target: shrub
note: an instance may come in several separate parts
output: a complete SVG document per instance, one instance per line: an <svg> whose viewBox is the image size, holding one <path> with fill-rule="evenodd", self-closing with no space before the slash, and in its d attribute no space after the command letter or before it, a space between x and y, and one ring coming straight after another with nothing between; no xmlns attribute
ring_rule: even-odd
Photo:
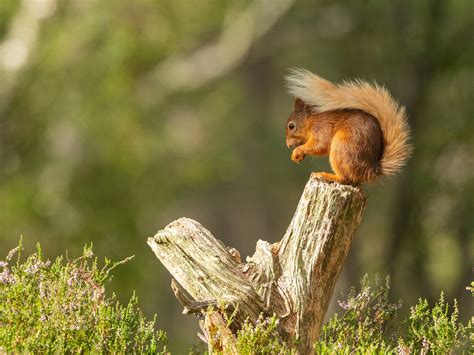
<svg viewBox="0 0 474 355"><path fill-rule="evenodd" d="M0 265L0 353L11 352L61 353L65 352L148 353L166 352L166 335L161 331L155 331L155 319L147 321L138 307L135 294L126 306L121 305L114 296L106 297L105 286L111 278L110 272L117 266L127 262L130 258L115 263L107 259L101 268L90 247L85 247L82 256L74 259L59 257L52 263L43 258L39 244L36 252L23 261L21 257L22 246L21 241L19 246L11 251ZM451 308L445 301L443 293L433 308L424 300L420 299L416 305L410 308L410 315L403 321L397 321L397 312L401 306L401 302L393 303L389 301L390 279L383 282L376 278L373 286L366 275L361 281L359 290L352 288L348 294L339 304L343 311L341 315L334 315L322 329L320 338L314 346L317 354L428 353L473 353L474 336L472 320L465 326L458 319L458 308L455 301ZM275 316L268 318L261 316L255 326L246 322L236 335L236 346L239 354L293 354L296 350L288 348L278 335L278 320ZM228 326L232 321L233 315L226 318ZM474 293L474 283L467 289Z"/></svg>
<svg viewBox="0 0 474 355"><path fill-rule="evenodd" d="M390 279L386 278L385 283L375 278L375 285L371 285L367 276L364 276L360 283L360 288L358 292L353 287L346 297L339 304L343 310L341 315L336 314L322 327L320 339L313 345L317 354L418 354L473 353L473 327L471 322L464 326L458 319L458 310L456 302L450 307L445 301L442 293L439 301L431 308L426 300L421 300L412 307L409 316L404 320L398 321L397 313L401 306L401 302L394 303L389 301ZM247 323L238 335L239 349L245 354L275 353L284 354L294 353L294 349L287 348L279 338L275 330L279 322L274 317L266 320L260 319L255 328Z"/></svg>
<svg viewBox="0 0 474 355"><path fill-rule="evenodd" d="M155 331L155 319L147 322L137 305L137 297L134 295L126 306L119 304L114 295L107 297L105 293L105 285L110 279L110 271L131 258L114 263L106 259L104 266L100 268L91 247L85 247L81 257L71 260L59 256L53 263L44 259L39 244L36 253L21 261L22 246L20 241L20 245L9 253L4 261L0 261L0 352L58 352L105 352L119 353L138 352L153 353L166 350L165 345L166 338L164 333ZM12 261L16 254L16 263Z"/></svg>
<svg viewBox="0 0 474 355"><path fill-rule="evenodd" d="M438 302L431 308L426 300L420 299L418 303L410 309L410 313L407 319L397 323L396 314L402 303L391 303L389 299L390 281L388 276L384 284L377 277L373 289L366 274L360 282L360 291L356 294L355 289L351 289L345 301L339 301L339 305L345 310L341 316L336 315L323 327L319 341L314 345L318 353L447 353L468 351L472 344L472 333L473 329L471 321L465 327L458 319L458 308L455 300L450 313L450 306L445 302L443 292Z"/></svg>
<svg viewBox="0 0 474 355"><path fill-rule="evenodd" d="M421 353L426 353L430 351L434 353L445 353L467 351L469 346L469 333L472 333L473 328L471 323L464 327L458 320L458 310L456 301L454 301L453 310L449 315L449 305L445 303L443 294L442 292L439 301L430 309L428 301L420 299L418 303L410 309L410 317L404 322L407 328L407 334L405 338L401 340L399 346L412 352Z"/></svg>
<svg viewBox="0 0 474 355"><path fill-rule="evenodd" d="M401 306L401 302L393 303L389 301L390 280L387 276L385 283L381 282L379 278L375 278L375 288L371 287L367 274L362 279L360 283L360 290L357 294L355 288L351 289L345 300L338 302L344 311L342 315L335 314L326 325L322 329L320 338L315 347L318 353L328 353L339 352L344 353L365 351L386 353L395 349L395 340L390 333L390 328L394 326L394 321L397 311Z"/></svg>
<svg viewBox="0 0 474 355"><path fill-rule="evenodd" d="M245 322L241 330L238 331L237 336L237 350L239 354L279 354L290 353L290 351L279 337L277 332L278 320L275 316L267 318L260 316L255 326L248 322Z"/></svg>

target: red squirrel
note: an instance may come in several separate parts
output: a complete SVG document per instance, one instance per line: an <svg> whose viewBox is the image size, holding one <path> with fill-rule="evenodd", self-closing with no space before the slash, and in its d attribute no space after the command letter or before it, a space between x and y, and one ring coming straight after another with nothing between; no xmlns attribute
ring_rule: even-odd
<svg viewBox="0 0 474 355"><path fill-rule="evenodd" d="M373 182L381 176L389 176L399 172L411 154L412 148L409 142L410 133L404 108L399 106L386 89L360 80L346 82L336 85L306 70L294 69L287 78L289 90L295 97L294 110L288 119L286 127L286 143L289 148L294 148L291 157L292 161L299 163L308 155L329 156L329 160L334 173L319 172L315 174L321 179L345 184L356 185Z"/></svg>

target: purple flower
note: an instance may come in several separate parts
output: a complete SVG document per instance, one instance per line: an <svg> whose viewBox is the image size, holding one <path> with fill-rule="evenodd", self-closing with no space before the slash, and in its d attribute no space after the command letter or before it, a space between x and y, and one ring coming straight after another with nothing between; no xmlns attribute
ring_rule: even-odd
<svg viewBox="0 0 474 355"><path fill-rule="evenodd" d="M8 268L4 268L3 272L1 273L0 274L0 283L5 284L10 284L14 282L15 280L14 276L10 274L10 270Z"/></svg>
<svg viewBox="0 0 474 355"><path fill-rule="evenodd" d="M425 337L423 337L422 344L422 353L425 354L427 353L430 348L430 344L427 338Z"/></svg>
<svg viewBox="0 0 474 355"><path fill-rule="evenodd" d="M19 250L19 246L17 246L17 247L11 250L10 251L7 256L6 259L8 261L10 261L15 255L18 251Z"/></svg>
<svg viewBox="0 0 474 355"><path fill-rule="evenodd" d="M93 301L101 300L103 298L104 294L104 289L102 288L97 288L99 289L94 289L92 296Z"/></svg>
<svg viewBox="0 0 474 355"><path fill-rule="evenodd" d="M37 263L36 262L31 264L26 267L25 272L28 274L33 275L38 271L39 267Z"/></svg>
<svg viewBox="0 0 474 355"><path fill-rule="evenodd" d="M349 307L349 305L347 301L343 301L339 300L338 301L339 306L345 310L347 310Z"/></svg>

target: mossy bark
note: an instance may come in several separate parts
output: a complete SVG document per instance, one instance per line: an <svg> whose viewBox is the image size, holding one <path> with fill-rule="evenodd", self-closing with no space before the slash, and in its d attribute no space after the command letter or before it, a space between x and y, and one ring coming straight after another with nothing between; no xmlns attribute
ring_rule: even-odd
<svg viewBox="0 0 474 355"><path fill-rule="evenodd" d="M311 353L313 344L317 339L334 287L350 248L353 236L362 218L366 200L360 188L320 181L313 174L307 183L292 220L283 239L273 245L259 239L254 255L247 258L246 263L242 263L238 251L227 247L196 221L186 218L181 218L171 223L148 240L148 244L176 281L172 286L177 298L183 305L185 313L205 314L211 305L217 310L226 308L226 312L234 312L234 321L229 330L235 333L246 319L255 322L261 312L267 315L275 314L279 319L279 330L281 337L290 343L297 338L296 346L301 354ZM219 345L229 353L235 345L226 329L220 329L225 322L213 322L212 318L217 319L213 310L201 324L211 351L214 343ZM217 339L220 333L226 339Z"/></svg>

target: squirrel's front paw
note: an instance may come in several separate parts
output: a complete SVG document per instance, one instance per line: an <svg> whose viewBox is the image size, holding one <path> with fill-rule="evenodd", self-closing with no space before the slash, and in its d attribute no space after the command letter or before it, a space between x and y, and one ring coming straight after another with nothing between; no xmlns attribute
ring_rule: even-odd
<svg viewBox="0 0 474 355"><path fill-rule="evenodd" d="M300 149L296 148L297 149L294 149L291 156L291 160L296 163L300 163L305 157L305 154Z"/></svg>

